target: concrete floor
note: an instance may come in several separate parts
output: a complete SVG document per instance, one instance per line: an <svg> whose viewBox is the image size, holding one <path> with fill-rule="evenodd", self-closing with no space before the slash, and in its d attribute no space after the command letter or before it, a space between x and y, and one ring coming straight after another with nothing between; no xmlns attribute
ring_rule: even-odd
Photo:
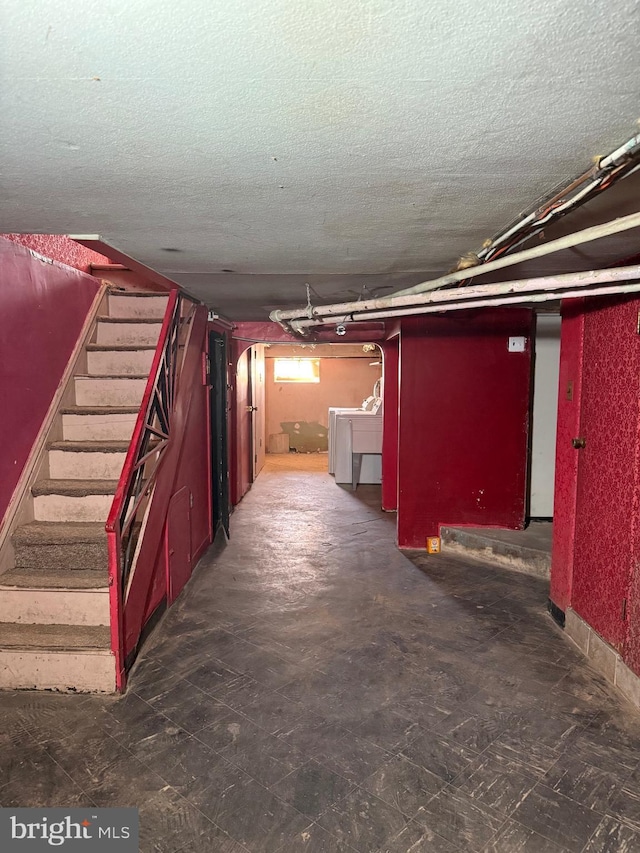
<svg viewBox="0 0 640 853"><path fill-rule="evenodd" d="M640 850L640 719L587 664L545 613L546 583L456 556L401 555L393 546L394 518L377 510L378 488L361 486L355 494L338 487L322 470L326 457L274 457L233 516L230 545L211 549L179 601L158 627L132 675L128 695L118 699L29 693L1 695L0 806L123 805L140 807L143 851L163 853L319 853L407 853L481 851L488 853L632 853Z"/></svg>

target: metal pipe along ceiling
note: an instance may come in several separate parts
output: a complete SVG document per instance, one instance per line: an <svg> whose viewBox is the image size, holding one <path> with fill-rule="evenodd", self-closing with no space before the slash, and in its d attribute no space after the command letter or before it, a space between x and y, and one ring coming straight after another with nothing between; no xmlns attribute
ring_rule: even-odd
<svg viewBox="0 0 640 853"><path fill-rule="evenodd" d="M390 296L367 300L359 300L322 306L271 312L270 319L276 322L309 319L347 317L356 312L360 314L366 311L377 311L388 307L412 306L420 301L417 296L442 288L446 285L460 282L469 278L469 271L465 270L443 276L439 278L396 293ZM527 260L545 255L640 226L640 213L635 213L558 239L483 265L481 269L482 274Z"/></svg>
<svg viewBox="0 0 640 853"><path fill-rule="evenodd" d="M608 293L627 293L640 291L640 284L628 284L633 280L640 279L640 265L567 274L445 290L409 297L391 298L377 301L381 303L376 310L354 310L342 318L342 322L353 322L419 314L519 303L535 303L579 296L602 295ZM340 320L335 317L308 317L290 321L291 328L297 333L305 333L311 328Z"/></svg>
<svg viewBox="0 0 640 853"><path fill-rule="evenodd" d="M308 299L306 308L283 311L272 311L269 318L285 327L293 320L297 321L296 326L303 329L307 324L301 320L357 315L384 310L392 306L411 305L416 302L392 301L446 287L511 265L542 256L632 228L640 225L640 214L634 214L516 253L515 248L541 231L544 227L582 204L598 193L640 168L640 134L637 134L581 175L551 192L531 210L486 243L477 254L471 253L469 262L462 268L441 277L398 291L391 297L340 303L314 308Z"/></svg>

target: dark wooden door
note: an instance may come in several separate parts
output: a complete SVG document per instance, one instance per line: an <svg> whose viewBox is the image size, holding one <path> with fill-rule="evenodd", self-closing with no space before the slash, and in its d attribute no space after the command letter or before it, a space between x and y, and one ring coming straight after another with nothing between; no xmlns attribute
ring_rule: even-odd
<svg viewBox="0 0 640 853"><path fill-rule="evenodd" d="M253 480L253 410L251 380L252 370L252 353L250 348L242 354L238 360L236 380L238 447L238 485L239 491L238 498L244 496L249 489Z"/></svg>
<svg viewBox="0 0 640 853"><path fill-rule="evenodd" d="M211 455L213 496L212 494L213 526L214 536L221 525L229 537L229 518L230 510L228 456L227 419L228 398L227 391L227 358L225 336L211 331L209 342L211 381L211 431L212 451Z"/></svg>

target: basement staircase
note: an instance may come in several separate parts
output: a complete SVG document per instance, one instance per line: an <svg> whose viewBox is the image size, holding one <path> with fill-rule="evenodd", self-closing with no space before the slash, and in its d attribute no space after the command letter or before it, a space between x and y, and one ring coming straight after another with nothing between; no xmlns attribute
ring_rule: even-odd
<svg viewBox="0 0 640 853"><path fill-rule="evenodd" d="M57 419L57 440L49 441L40 474L26 499L30 504L26 517L33 519L17 527L11 536L15 565L0 576L0 688L106 692L115 692L115 666L111 645L107 552L105 525L121 473L153 359L167 304L167 294L112 291L106 297L106 313L98 316L93 335L78 363L87 371L74 376L68 397L73 403L61 408Z"/></svg>

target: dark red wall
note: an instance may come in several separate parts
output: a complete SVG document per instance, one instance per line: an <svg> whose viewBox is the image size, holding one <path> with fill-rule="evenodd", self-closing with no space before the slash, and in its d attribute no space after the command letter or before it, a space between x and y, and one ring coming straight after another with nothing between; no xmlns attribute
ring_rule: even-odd
<svg viewBox="0 0 640 853"><path fill-rule="evenodd" d="M552 602L564 612L571 601L574 557L578 454L572 446L572 439L580 435L581 382L583 354L584 300L572 300L563 304L562 313L558 411L556 451L554 513L551 580L549 596Z"/></svg>
<svg viewBox="0 0 640 853"><path fill-rule="evenodd" d="M0 237L5 238L33 250L46 257L83 271L88 271L91 264L109 264L109 259L79 244L65 236L44 234L11 234L1 234Z"/></svg>
<svg viewBox="0 0 640 853"><path fill-rule="evenodd" d="M405 548L424 548L427 536L439 535L439 524L489 526L519 529L524 522L530 399L532 312L520 309L495 310L457 316L403 319L400 348L400 405L398 479L398 546ZM526 351L518 354L507 351L509 336L526 336Z"/></svg>
<svg viewBox="0 0 640 853"><path fill-rule="evenodd" d="M582 387L579 435L586 440L586 448L574 452L578 458L577 498L575 528L575 557L571 600L573 608L606 640L620 650L625 642L627 625L623 615L623 600L627 598L632 567L637 558L636 519L638 509L640 394L640 338L637 332L639 300L590 300L586 307L584 321Z"/></svg>
<svg viewBox="0 0 640 853"><path fill-rule="evenodd" d="M400 339L398 335L381 344L383 355L383 428L382 463L382 489L381 501L382 509L386 511L393 511L397 509L398 476L398 431L399 421L398 416L399 394L399 347Z"/></svg>
<svg viewBox="0 0 640 853"><path fill-rule="evenodd" d="M0 424L0 520L4 515L9 501L60 381L99 286L95 278L55 262L36 259L27 249L8 240L0 239L0 404L2 411Z"/></svg>
<svg viewBox="0 0 640 853"><path fill-rule="evenodd" d="M640 675L640 485L640 337L637 330L640 299L618 298L578 301L563 308L554 529L550 598L562 610L572 607L596 632L617 649L628 666ZM566 399L567 380L574 379L573 404ZM571 438L584 438L587 446L577 451L571 445ZM626 615L622 605L626 598Z"/></svg>

